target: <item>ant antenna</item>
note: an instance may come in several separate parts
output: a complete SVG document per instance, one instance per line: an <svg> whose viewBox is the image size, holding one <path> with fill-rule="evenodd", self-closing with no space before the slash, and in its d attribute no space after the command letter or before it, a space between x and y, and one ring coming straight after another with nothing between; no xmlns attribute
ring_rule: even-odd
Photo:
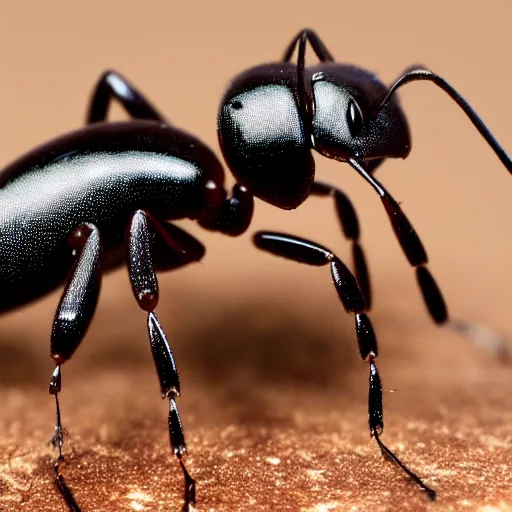
<svg viewBox="0 0 512 512"><path fill-rule="evenodd" d="M512 161L508 155L500 145L480 118L465 99L446 81L438 75L427 69L419 67L413 67L406 70L394 83L389 89L386 95L382 101L376 113L376 114L382 109L399 87L414 81L424 80L432 82L448 94L459 106L464 112L498 157L510 173L512 173Z"/></svg>

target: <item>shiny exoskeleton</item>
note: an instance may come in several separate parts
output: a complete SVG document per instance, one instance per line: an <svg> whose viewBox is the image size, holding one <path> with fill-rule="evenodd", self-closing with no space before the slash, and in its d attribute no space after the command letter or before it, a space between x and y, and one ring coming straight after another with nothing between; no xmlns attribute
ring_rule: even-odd
<svg viewBox="0 0 512 512"><path fill-rule="evenodd" d="M361 357L369 363L370 374L369 393L369 427L383 454L399 466L434 500L436 495L383 444L379 437L383 429L382 388L375 361L377 354L377 342L366 313L371 308L371 289L366 260L360 244L359 222L353 205L343 191L329 184L315 181L315 167L312 150L337 161L346 162L368 182L379 195L397 238L409 262L416 270L416 277L427 308L434 322L449 326L466 335L477 338L473 326L461 320L450 320L445 302L437 284L427 267L427 254L419 237L397 202L372 173L386 158L407 158L411 148L410 134L405 116L395 92L401 86L415 80L431 81L443 90L459 105L491 147L508 170L512 173L512 162L479 117L457 91L441 77L422 67L410 67L388 88L373 74L361 68L336 62L324 43L313 30L306 29L299 32L285 51L282 61L264 64L248 69L233 79L221 102L218 118L218 132L220 144L226 163L240 184L257 197L279 208L295 209L311 195L333 198L344 235L351 241L356 279L331 251L310 241L278 233L257 233L254 240L258 247L280 256L312 265L330 265L334 283L346 310L355 313L356 331ZM306 49L309 42L320 62L310 67L305 65ZM492 339L486 344L499 353L505 350L503 340ZM291 58L297 49L297 63L292 63Z"/></svg>
<svg viewBox="0 0 512 512"><path fill-rule="evenodd" d="M93 95L88 117L88 126L42 145L6 167L0 176L0 285L3 291L0 298L0 310L5 311L33 300L66 283L54 320L51 339L51 355L57 365L50 379L50 392L56 398L57 420L52 442L59 451L55 466L56 483L70 510L80 510L61 473L63 436L58 395L61 389L61 365L71 357L81 342L92 319L99 295L102 272L116 267L126 260L133 292L141 309L147 312L148 334L163 398L170 398L169 429L171 446L180 463L185 479L185 510L195 501L195 484L184 466L185 439L175 399L180 395L180 382L172 352L154 311L158 302L158 284L154 270L171 270L200 259L206 250L199 241L168 221L186 218L197 220L203 227L236 236L247 229L253 213L253 197L242 187L235 185L232 197L228 197L223 187L224 173L222 166L212 151L196 138L171 126L128 82L114 72L107 72L101 76ZM116 97L135 119L129 122L105 123L109 102Z"/></svg>

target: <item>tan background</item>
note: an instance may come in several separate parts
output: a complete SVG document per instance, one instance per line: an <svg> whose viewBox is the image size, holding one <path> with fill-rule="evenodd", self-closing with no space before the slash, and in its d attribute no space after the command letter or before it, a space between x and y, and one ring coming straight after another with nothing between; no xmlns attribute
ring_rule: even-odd
<svg viewBox="0 0 512 512"><path fill-rule="evenodd" d="M186 221L182 223L208 245L205 262L161 278L159 317L169 335L181 371L183 395L179 400L191 452L189 467L198 480L199 510L310 510L423 509L428 505L381 457L368 438L366 419L367 368L359 362L350 318L341 311L326 269L314 269L271 257L252 248L250 234L258 229L281 229L323 242L348 261L350 247L342 240L330 202L313 199L295 212L278 211L258 201L253 226L238 240L204 232ZM216 114L220 98L230 78L247 67L278 58L294 34L305 25L316 29L337 58L375 71L388 83L407 65L422 62L449 80L473 105L506 149L512 148L510 38L511 5L509 1L465 2L348 2L264 1L168 2L90 1L71 8L69 2L0 2L0 167L38 143L81 125L91 86L104 68L116 68L138 85L175 124L199 136L219 153L216 137ZM454 334L433 328L425 312L411 271L400 251L375 193L348 167L317 157L318 176L343 188L358 206L375 292L373 320L381 343L379 366L385 387L399 392L385 395L386 440L441 493L437 510L482 510L482 506L512 507L510 480L510 425L512 405L510 370ZM431 84L414 84L404 88L401 95L413 133L413 152L406 161L389 161L377 175L401 203L423 239L453 315L486 324L512 338L511 177L455 105ZM131 296L125 270L106 277L95 321L74 360L65 366L62 400L65 423L72 436L65 447L70 452L69 481L85 510L164 510L178 508L182 479L167 449L166 406L160 402L146 338L144 317ZM0 319L0 510L55 510L61 504L50 482L49 451L43 445L52 432L53 405L45 390L52 365L48 355L49 333L58 295L53 296Z"/></svg>

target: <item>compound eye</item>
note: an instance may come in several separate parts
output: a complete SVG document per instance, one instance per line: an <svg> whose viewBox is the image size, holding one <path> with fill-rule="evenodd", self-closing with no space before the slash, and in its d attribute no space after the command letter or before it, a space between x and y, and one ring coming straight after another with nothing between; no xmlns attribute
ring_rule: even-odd
<svg viewBox="0 0 512 512"><path fill-rule="evenodd" d="M357 136L361 129L363 125L363 118L361 110L358 104L352 99L349 102L347 113L347 119L348 127L352 136L353 137Z"/></svg>

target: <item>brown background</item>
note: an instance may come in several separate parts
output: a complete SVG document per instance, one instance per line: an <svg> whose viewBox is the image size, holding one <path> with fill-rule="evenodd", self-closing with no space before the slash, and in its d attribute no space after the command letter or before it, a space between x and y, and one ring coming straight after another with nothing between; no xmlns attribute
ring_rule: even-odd
<svg viewBox="0 0 512 512"><path fill-rule="evenodd" d="M313 199L294 212L279 211L258 201L253 225L247 234L237 239L206 233L187 221L182 223L209 246L203 263L162 277L159 317L169 336L181 371L183 396L179 401L190 449L189 467L198 480L199 510L421 510L429 506L381 457L368 438L366 419L367 368L358 359L351 318L340 309L326 269L313 269L262 254L251 246L250 234L257 229L279 229L312 238L332 248L348 261L350 247L342 240L330 202ZM512 148L510 3L506 1L462 2L348 2L264 1L169 2L89 1L72 8L69 2L0 2L0 166L42 141L81 125L92 84L104 68L116 68L136 83L175 124L199 136L219 153L215 129L218 102L230 78L247 67L278 58L289 41L304 25L316 29L337 58L373 70L389 83L407 65L422 62L449 80L467 98L506 148ZM385 394L386 431L384 439L441 494L436 510L484 510L512 508L510 465L512 405L510 369L451 332L433 328L425 312L412 273L396 243L377 196L349 167L317 157L318 176L344 188L358 207L375 291L374 321L381 347L379 365L385 388L399 391ZM401 95L413 132L413 152L406 161L389 161L377 175L401 203L423 239L453 315L488 325L511 338L512 270L510 176L455 105L430 83L407 86ZM72 454L66 475L84 510L177 510L182 479L167 447L166 406L160 400L147 344L144 317L132 299L125 270L106 277L95 321L74 360L65 366L62 402L65 423L71 434L65 449ZM0 510L56 510L61 504L51 485L48 460L52 452L43 445L52 432L53 405L46 391L52 365L48 355L49 330L59 294L41 300L0 320Z"/></svg>

